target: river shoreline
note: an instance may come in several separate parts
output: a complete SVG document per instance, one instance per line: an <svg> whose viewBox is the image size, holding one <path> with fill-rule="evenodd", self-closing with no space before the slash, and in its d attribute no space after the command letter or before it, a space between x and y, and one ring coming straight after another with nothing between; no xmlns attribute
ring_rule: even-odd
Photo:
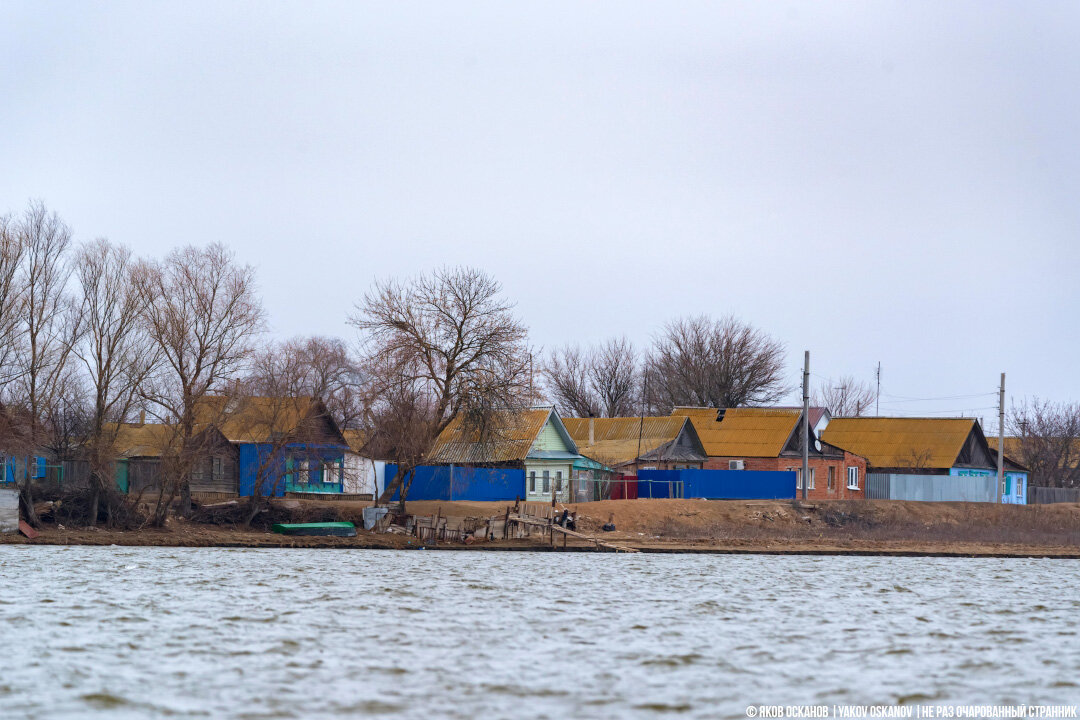
<svg viewBox="0 0 1080 720"><path fill-rule="evenodd" d="M0 545L19 546L96 546L196 548L418 550L444 550L482 552L614 552L582 543L559 547L528 539L479 542L474 543L442 542L437 545L419 543L416 539L394 534L378 534L361 532L353 538L283 536L274 533L217 528L207 531L184 532L153 530L132 531L44 528L33 541L21 535L0 535ZM1080 559L1080 547L994 544L982 546L969 543L934 543L863 541L853 540L837 543L776 542L692 543L659 540L637 541L619 538L619 545L649 554L784 555L1005 558Z"/></svg>
<svg viewBox="0 0 1080 720"><path fill-rule="evenodd" d="M578 515L578 531L616 545L653 554L833 555L866 556L1080 558L1080 505L1011 506L969 503L922 503L891 501L843 501L804 503L783 501L641 500L588 502L566 507ZM528 538L441 542L436 546L402 534L359 531L353 538L283 536L264 529L169 518L165 527L134 530L72 527L46 522L33 541L19 534L0 535L0 545L27 545L273 548L427 549L508 552L613 552L581 539L554 548L538 534ZM273 522L347 520L359 525L363 505L332 501L286 502L275 505ZM452 521L503 514L507 503L409 502L408 512L420 516L438 513ZM612 520L618 531L604 533L600 526Z"/></svg>

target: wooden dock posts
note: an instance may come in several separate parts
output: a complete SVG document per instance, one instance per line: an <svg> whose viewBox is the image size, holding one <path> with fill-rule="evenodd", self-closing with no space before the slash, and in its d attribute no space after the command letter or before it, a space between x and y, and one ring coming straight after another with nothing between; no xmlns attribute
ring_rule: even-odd
<svg viewBox="0 0 1080 720"><path fill-rule="evenodd" d="M419 541L435 546L441 541L461 541L472 542L467 537L482 532L484 538L495 537L499 530L498 524L502 523L501 536L503 540L532 536L534 531L555 550L561 548L566 550L570 538L590 544L597 550L634 553L640 552L635 548L606 541L594 536L564 527L560 522L559 513L545 503L531 503L518 501L512 506L507 506L503 514L487 518L463 518L453 527L447 527L447 518L442 515L441 506L437 507L433 516L413 516L410 531ZM576 527L577 513L566 514Z"/></svg>
<svg viewBox="0 0 1080 720"><path fill-rule="evenodd" d="M524 529L527 535L530 528L538 528L542 536L546 533L552 548L557 548L557 535L561 535L563 549L567 547L568 538L572 537L592 544L598 550L602 548L617 552L639 552L636 548L603 541L594 536L568 529L557 521L555 509L544 504L524 503L519 502L512 508L507 508L504 520L504 538L508 537L511 524L515 524ZM576 512L571 516L576 523Z"/></svg>

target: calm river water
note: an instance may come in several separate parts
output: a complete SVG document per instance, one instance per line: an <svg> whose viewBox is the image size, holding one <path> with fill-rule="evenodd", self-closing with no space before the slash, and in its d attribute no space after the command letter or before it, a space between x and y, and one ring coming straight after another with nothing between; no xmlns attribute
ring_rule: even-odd
<svg viewBox="0 0 1080 720"><path fill-rule="evenodd" d="M825 557L567 554L488 552L37 547L0 546L0 717L177 717L301 718L367 716L394 718L566 718L743 717L747 703L1075 703L1080 697L1080 564L1073 561Z"/></svg>

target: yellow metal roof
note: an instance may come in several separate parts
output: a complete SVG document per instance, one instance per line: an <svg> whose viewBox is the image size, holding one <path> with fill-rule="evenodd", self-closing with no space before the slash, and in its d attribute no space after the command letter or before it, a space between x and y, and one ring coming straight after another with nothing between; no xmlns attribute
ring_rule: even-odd
<svg viewBox="0 0 1080 720"><path fill-rule="evenodd" d="M439 436L426 458L426 462L474 464L523 461L527 456L534 442L546 423L552 410L546 408L495 413L488 427L482 432L476 428L467 427L461 416L455 417Z"/></svg>
<svg viewBox="0 0 1080 720"><path fill-rule="evenodd" d="M141 424L120 423L115 428L116 434L114 442L114 447L117 455L127 458L140 457L160 457L175 441L176 434L173 426L162 424L147 423Z"/></svg>
<svg viewBox="0 0 1080 720"><path fill-rule="evenodd" d="M344 429L342 434L349 446L351 451L358 454L363 448L369 439L367 431L358 429Z"/></svg>
<svg viewBox="0 0 1080 720"><path fill-rule="evenodd" d="M838 418L831 420L822 434L823 441L866 458L872 466L881 468L904 467L918 467L932 469L947 469L954 465L975 423L972 418L895 418L862 417L858 418Z"/></svg>
<svg viewBox="0 0 1080 720"><path fill-rule="evenodd" d="M779 457L795 429L801 415L801 410L764 408L726 408L722 422L716 420L719 411L714 408L694 408L676 407L672 414L690 418L709 457Z"/></svg>
<svg viewBox="0 0 1080 720"><path fill-rule="evenodd" d="M676 439L687 421L681 417L624 417L620 418L566 418L563 423L582 455L611 466L629 463ZM593 422L593 443L589 442L589 423ZM641 437L639 454L639 432Z"/></svg>
<svg viewBox="0 0 1080 720"><path fill-rule="evenodd" d="M194 413L197 425L214 425L230 443L265 443L283 435L288 435L296 431L304 421L320 410L318 402L311 397L248 397L234 398L219 396L203 397L195 406Z"/></svg>

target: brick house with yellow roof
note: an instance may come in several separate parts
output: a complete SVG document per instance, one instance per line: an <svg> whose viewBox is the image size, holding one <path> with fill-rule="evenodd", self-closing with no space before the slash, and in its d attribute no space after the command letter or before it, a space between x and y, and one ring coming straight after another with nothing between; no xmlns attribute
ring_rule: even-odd
<svg viewBox="0 0 1080 720"><path fill-rule="evenodd" d="M788 408L732 408L728 409L676 407L671 415L687 417L692 423L708 457L704 469L771 471L792 471L796 473L798 491L801 496L802 480L802 453L801 410ZM868 463L864 457L819 439L811 427L808 454L808 499L865 499L865 477Z"/></svg>

